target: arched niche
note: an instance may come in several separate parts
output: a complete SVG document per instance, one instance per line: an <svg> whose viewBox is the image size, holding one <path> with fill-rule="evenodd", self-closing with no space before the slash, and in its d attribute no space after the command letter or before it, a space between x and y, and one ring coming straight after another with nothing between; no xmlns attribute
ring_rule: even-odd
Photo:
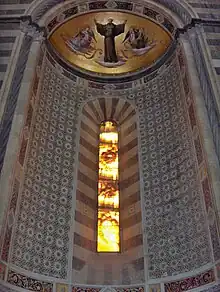
<svg viewBox="0 0 220 292"><path fill-rule="evenodd" d="M218 176L213 174L213 170L219 170L215 163L206 163L206 154L213 162L216 158L204 105L201 101L203 97L201 93L190 46L183 38L180 47L170 56L165 59L163 65L153 73L123 84L119 82L105 85L101 82L93 82L73 74L53 58L43 44L41 54L39 59L40 44L32 43L30 54L26 52L27 64L15 114L7 150L5 164L1 180L1 189L5 199L2 207L5 211L5 219L1 221L3 235L1 243L5 286L29 290L31 286L23 286L16 278L26 279L49 289L55 289L59 282L65 286L96 285L116 285L139 287L158 282L166 291L174 285L180 285L182 279L208 278L208 283L200 281L198 285L215 283L214 267L219 258L218 217L216 213L215 199L212 193L218 183ZM123 100L127 99L131 100L136 113L139 160L140 185L143 203L141 209L143 245L140 245L140 254L129 252L131 260L127 266L127 257L121 271L121 263L119 259L116 271L120 271L114 281L113 277L109 276L114 268L109 263L99 275L97 283L93 279L92 260L84 270L85 264L79 261L76 269L74 255L79 256L74 250L75 230L82 231L74 222L75 218L78 163L80 128L81 102L94 103L94 97L98 103L104 99L104 103L113 103L113 99ZM60 251L50 250L51 240L49 226L51 228L50 220L55 220L57 230L56 241L52 238L53 246L58 245ZM31 216L28 224L24 224L27 210L37 212L38 216L31 228ZM47 206L44 212L46 216L43 222L39 216L46 199ZM161 172L160 191L161 195L158 199L157 176ZM27 36L22 35L21 40L29 46L32 40ZM51 19L48 15L48 23L54 18L59 21L53 8ZM132 229L129 224L129 232L134 234L140 227ZM60 161L56 151L61 156L62 168L56 166ZM58 179L59 196L54 194ZM46 178L50 164L52 177ZM43 235L43 240L39 247L38 237ZM54 111L60 111L58 116L51 117ZM41 226L45 226L45 232L40 235ZM23 103L28 103L25 115ZM45 130L49 128L51 133L45 136ZM39 171L43 171L45 177L39 177ZM44 192L49 182L50 191ZM64 167L66 179L61 175ZM174 238L169 234L176 230ZM99 267L103 267L104 263L100 260ZM54 255L52 262L46 260ZM21 131L20 137L13 134ZM12 177L8 185L8 174ZM39 254L41 263L36 261ZM172 20L171 12L165 11L170 16ZM47 110L51 113L47 122L48 115ZM57 205L54 210L54 199ZM26 239L21 237L22 231ZM135 279L134 271L138 272ZM65 221L64 228L60 227ZM61 92L55 96L55 92Z"/></svg>
<svg viewBox="0 0 220 292"><path fill-rule="evenodd" d="M101 98L87 102L82 108L80 128L76 200L74 237L73 258L73 277L78 284L112 284L116 285L127 284L136 284L144 282L143 230L142 229L141 202L139 174L138 134L137 129L137 115L134 107L128 101L118 98ZM120 253L98 253L96 248L97 246L97 220L98 212L97 208L98 190L98 152L100 123L106 120L114 120L117 124L119 132L119 194L120 206L119 210L120 222ZM132 279L128 275L133 275Z"/></svg>

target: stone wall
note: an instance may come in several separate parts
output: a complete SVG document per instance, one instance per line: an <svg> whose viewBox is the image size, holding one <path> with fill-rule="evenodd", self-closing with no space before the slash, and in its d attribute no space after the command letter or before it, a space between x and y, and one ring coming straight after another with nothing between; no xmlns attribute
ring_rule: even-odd
<svg viewBox="0 0 220 292"><path fill-rule="evenodd" d="M9 68L7 71L7 66L12 60L14 51L17 45L13 46L19 34L20 28L21 16L30 15L29 12L33 10L32 20L38 22L43 13L44 13L55 5L60 3L63 1L57 0L44 1L41 8L37 9L37 5L35 9L31 0L20 1L16 0L2 0L0 6L0 19L2 23L0 25L0 35L1 39L0 48L0 90L5 78L5 73L9 74ZM193 12L187 16L182 6L178 4L176 0L161 0L158 2L170 9L175 13L179 14L184 19L189 22L191 21L191 17L199 18L203 20L220 20L219 8L219 4L212 0L196 1L188 0L186 1L190 10ZM213 35L211 39L216 39L215 44L209 41L209 35L208 38L208 45L212 46L210 52L214 63L213 67L219 79L219 64L216 60L216 50L212 47L218 45L217 40L219 37L218 25L214 26L208 26L208 28L204 27L205 31L211 33L215 33L215 38ZM109 1L109 6L114 7L113 2Z"/></svg>
<svg viewBox="0 0 220 292"><path fill-rule="evenodd" d="M179 50L157 74L135 83L127 83L126 88L120 84L111 86L87 81L82 79L65 77L65 73L48 54L44 62L36 98L30 100L31 108L27 113L26 127L26 143L21 148L18 160L24 171L19 180L15 178L11 201L9 208L4 243L7 256L2 252L2 259L12 264L7 273L2 264L3 278L10 284L30 290L30 276L50 291L52 279L81 284L85 281L91 285L98 261L88 253L92 264L83 271L85 258L87 254L84 242L77 237L75 233L93 237L95 233L80 220L94 203L90 200L84 200L88 203L85 209L80 202L83 189L79 195L79 172L89 172L90 179L97 174L85 165L85 156L90 159L90 166L97 162L95 154L92 161L90 147L86 142L93 140L93 147L99 144L96 142L98 128L95 118L95 109L99 111L100 120L104 117L103 109L112 114L115 102L115 116L123 108L124 114L121 118L122 127L121 132L124 141L131 143L135 138L134 134L138 133L138 148L131 150L121 144L121 152L130 154L120 163L127 165L131 158L131 168L125 169L122 176L125 180L136 173L133 163L138 152L140 156L141 199L142 205L141 209L136 196L131 196L131 204L127 202L128 187L122 196L122 202L126 205L124 221L122 220L122 232L124 239L136 236L137 230L143 230L143 249L144 259L140 248L138 252L134 247L139 240L132 240L126 255L122 273L122 278L115 279L114 266L103 264L104 270L98 278L100 285L136 284L153 282L165 283L165 291L176 285L180 285L184 281L189 284L192 279L186 276L193 273L199 279L193 288L215 282L214 270L210 268L214 257L219 260L219 242L214 204L209 177L206 168L205 154L203 148L193 98L183 54ZM143 274L144 260L147 268ZM141 224L139 213L143 212ZM33 89L40 79L36 79ZM83 184L89 180L84 177ZM22 286L25 280L29 284ZM93 208L92 219L95 213ZM124 146L128 151L122 150ZM129 228L126 232L126 224ZM72 267L74 272L70 274Z"/></svg>
<svg viewBox="0 0 220 292"><path fill-rule="evenodd" d="M1 202L9 201L1 235L0 281L4 284L0 288L4 291L43 291L48 292L87 291L167 291L187 291L193 289L200 291L218 291L220 249L218 216L218 176L219 170L210 132L209 124L204 105L200 108L197 104L202 104L203 95L197 92L200 85L191 72L197 73L194 66L190 62L188 70L184 54L180 49L157 71L132 82L112 84L93 82L80 78L63 68L48 54L44 61L41 57L35 71L31 90L27 93L24 89L27 76L29 68L25 68L32 41L31 37L25 35L23 45L8 96L1 126L1 143L2 150L0 163L2 167L13 119L12 133L15 133L15 124L20 114L24 122L23 129L20 123L16 129L22 129L14 139L10 139L7 150L17 152L17 158L12 157L14 165L13 172L9 171L7 155L1 183ZM79 219L77 203L80 199L76 191L78 169L83 157L78 157L79 152L80 118L82 107L85 103L92 104L97 97L112 105L114 99L122 103L132 103L136 113L127 120L132 123L129 137L127 124L121 134L132 139L134 133L138 133L138 142L135 146L139 156L140 178L140 198L134 196L129 203L125 200L124 221L122 225L126 240L140 230L143 235L143 249L133 238L130 246L139 246L137 250L131 247L131 256L121 272L120 280L114 278L114 266L106 265L100 277L98 286L92 284L94 270L91 265L86 272L81 274L74 271L75 260L79 253L74 249L75 231L85 233L78 224ZM195 54L203 91L213 133L217 137L218 119L213 114L214 95L209 94L213 88L208 77L205 62L201 57L204 52L195 40L194 36L189 33ZM18 97L25 93L30 98L27 104ZM129 177L130 169L125 169L124 178ZM137 155L131 151L131 162ZM133 122L137 119L136 130ZM19 134L19 147L16 146ZM136 173L135 165L131 170Z"/></svg>

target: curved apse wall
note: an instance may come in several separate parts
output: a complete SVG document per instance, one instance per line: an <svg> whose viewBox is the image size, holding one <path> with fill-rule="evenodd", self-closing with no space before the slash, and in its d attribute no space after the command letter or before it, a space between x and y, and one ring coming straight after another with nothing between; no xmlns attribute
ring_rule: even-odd
<svg viewBox="0 0 220 292"><path fill-rule="evenodd" d="M195 118L191 91L187 83L186 70L181 54L177 52L159 73L136 81L123 84L107 85L88 81L71 75L64 70L59 70L55 60L48 55L44 60L37 100L31 100L33 115L27 149L22 146L21 153L26 154L24 162L24 174L16 189L18 196L17 210L13 228L9 255L4 259L13 265L13 271L9 270L9 276L21 267L24 274L33 271L35 279L42 275L81 284L92 283L94 272L91 267L91 262L96 261L92 242L88 251L79 252L85 247L85 242L78 240L77 234L92 241L94 234L93 229L79 222L85 209L92 211L90 220L94 218L94 205L96 191L91 196L94 200L88 200L86 208L81 204L83 191L78 192L80 181L79 171L86 172L84 157L90 158L90 151L85 146L91 139L96 143L83 125L89 124L96 136L97 125L89 120L88 115L94 116L94 107L103 116L106 110L110 116L114 108L113 104L117 102L117 107L127 107L124 118L125 127L122 131L125 143L131 143L133 135L137 135L139 147L133 152L131 157L125 158L126 164L131 163L139 149L140 198L135 195L131 186L131 204L127 202L126 193L122 194L125 206L125 216L121 226L124 230L123 246L132 238L125 253L128 257L124 261L123 254L119 256L117 269L121 271L115 279L114 269L111 260L100 276L99 267L103 267L101 259L98 266L95 284L129 284L146 282L150 279L164 279L168 276L180 276L184 272L206 271L206 265L212 263L212 259L208 226L202 189L208 178L202 178L200 183L199 168L204 162L204 157ZM211 236L217 233L215 222L210 228ZM125 181L129 176L129 169L125 169L124 175ZM216 242L214 253L218 256L219 246ZM147 271L143 274L143 254ZM136 237L143 232L143 246L141 240ZM8 282L15 285L13 277L9 277ZM136 173L135 163L132 167L132 175ZM130 150L124 146L124 156ZM86 169L93 175L95 181L95 171ZM85 144L81 146L83 134ZM138 124L135 130L134 120ZM92 161L94 168L95 155Z"/></svg>

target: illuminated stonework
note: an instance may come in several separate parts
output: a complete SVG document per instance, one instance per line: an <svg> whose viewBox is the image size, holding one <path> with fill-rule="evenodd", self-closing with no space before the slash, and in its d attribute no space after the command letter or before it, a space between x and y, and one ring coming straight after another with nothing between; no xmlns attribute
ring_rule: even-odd
<svg viewBox="0 0 220 292"><path fill-rule="evenodd" d="M100 131L99 154L99 171L98 194L98 222L97 245L97 252L120 252L119 241L119 196L118 179L119 175L118 158L118 136L117 125L113 122L107 121L102 123L100 127Z"/></svg>

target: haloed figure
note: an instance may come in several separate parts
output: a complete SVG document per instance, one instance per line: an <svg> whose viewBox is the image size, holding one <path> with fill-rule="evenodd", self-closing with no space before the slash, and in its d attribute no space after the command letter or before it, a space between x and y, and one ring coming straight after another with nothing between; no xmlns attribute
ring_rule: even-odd
<svg viewBox="0 0 220 292"><path fill-rule="evenodd" d="M116 53L115 42L115 37L123 33L125 33L124 32L126 21L124 23L117 25L113 23L113 19L109 19L107 24L103 24L105 25L99 23L95 20L96 27L99 34L105 37L104 42L104 62L115 63L119 62L118 61L118 58Z"/></svg>

